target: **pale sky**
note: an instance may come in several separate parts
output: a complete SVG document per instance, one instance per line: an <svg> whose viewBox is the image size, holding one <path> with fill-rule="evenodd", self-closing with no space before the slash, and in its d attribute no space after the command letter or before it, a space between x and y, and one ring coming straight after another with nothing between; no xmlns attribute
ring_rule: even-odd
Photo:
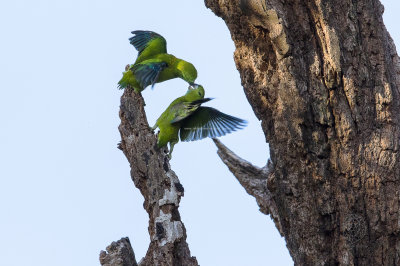
<svg viewBox="0 0 400 266"><path fill-rule="evenodd" d="M0 132L0 211L0 235L1 265L8 266L84 266L99 265L98 257L101 250L114 241L126 236L130 238L138 261L144 256L149 244L148 217L143 207L143 197L131 181L129 165L122 152L116 148L119 141L119 102L122 91L117 90L117 83L126 64L134 62L136 51L129 43L130 31L140 29L156 31L166 37L169 52L194 64L200 74L196 82L204 86L207 96L216 98L206 106L213 106L226 113L248 120L249 124L245 129L221 138L222 142L245 159L259 166L264 166L270 154L259 122L255 117L245 97L233 59L234 46L224 22L204 7L204 1L182 0L160 1L95 1L16 0L0 2L0 119L3 128ZM178 143L175 147L171 164L185 189L180 208L182 220L186 226L190 250L202 266L278 265L293 265L292 261L281 237L269 217L259 213L255 199L248 195L221 161L211 139L188 143ZM151 126L172 100L186 93L187 83L177 79L154 86L154 91L149 88L143 92L148 119ZM386 0L385 22L388 29L397 44L400 40L398 32L400 3Z"/></svg>

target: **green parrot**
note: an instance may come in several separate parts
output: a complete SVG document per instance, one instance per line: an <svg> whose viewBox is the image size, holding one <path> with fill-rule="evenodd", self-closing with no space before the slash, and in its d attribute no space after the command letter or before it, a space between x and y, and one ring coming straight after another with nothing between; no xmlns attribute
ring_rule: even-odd
<svg viewBox="0 0 400 266"><path fill-rule="evenodd" d="M181 141L194 141L209 137L213 138L222 136L235 130L243 128L247 123L247 121L225 114L211 107L201 107L200 105L211 100L213 98L204 98L205 91L201 85L196 84L192 84L185 95L174 100L169 106L161 115L157 120L155 124L151 129L154 131L158 126L160 130L156 147L160 148L170 143L170 150L169 155L170 159L175 144L179 142L178 133L179 133Z"/></svg>
<svg viewBox="0 0 400 266"><path fill-rule="evenodd" d="M129 66L127 70L123 73L123 77L118 83L119 89L125 89L128 85L131 87L137 92L144 90L150 84L154 87L155 83L157 83L176 78L180 78L186 81L190 84L194 83L194 82L197 77L197 70L192 64L167 53L166 40L160 35L154 32L137 30L131 33L135 35L129 39L131 44L138 50L138 56L134 64Z"/></svg>

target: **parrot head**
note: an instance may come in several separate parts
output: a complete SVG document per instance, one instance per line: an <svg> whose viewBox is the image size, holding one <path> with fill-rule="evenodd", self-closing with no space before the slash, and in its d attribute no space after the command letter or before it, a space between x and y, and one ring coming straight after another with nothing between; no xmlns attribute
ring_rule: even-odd
<svg viewBox="0 0 400 266"><path fill-rule="evenodd" d="M193 101L197 100L202 99L204 98L205 92L203 86L194 83L190 83L190 85L188 88L188 90L185 96L186 96L187 99Z"/></svg>
<svg viewBox="0 0 400 266"><path fill-rule="evenodd" d="M179 71L179 76L186 81L190 83L192 83L196 80L197 76L197 71L195 67L190 63L183 60L182 60L178 63L177 68Z"/></svg>

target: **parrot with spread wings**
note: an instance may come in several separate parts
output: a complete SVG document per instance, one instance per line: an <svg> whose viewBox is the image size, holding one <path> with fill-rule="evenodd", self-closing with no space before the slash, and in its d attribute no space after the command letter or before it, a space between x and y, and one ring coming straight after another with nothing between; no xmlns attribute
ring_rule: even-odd
<svg viewBox="0 0 400 266"><path fill-rule="evenodd" d="M129 86L137 92L144 90L147 86L152 85L152 89L156 83L157 83L176 78L180 78L186 81L190 84L193 84L197 77L197 70L192 64L184 60L177 58L173 55L167 53L166 40L160 35L151 31L146 31L138 30L131 33L135 35L129 39L131 44L135 47L138 52L138 56L134 64L128 66L121 79L118 83L118 87L121 89L127 88Z"/></svg>
<svg viewBox="0 0 400 266"><path fill-rule="evenodd" d="M158 127L160 130L157 143L158 148L165 146L169 143L170 147L169 157L171 157L174 145L179 142L178 133L181 141L193 141L202 139L208 137L213 138L223 136L236 130L241 129L246 126L247 121L228 115L210 107L202 107L201 104L209 101L213 98L204 98L205 92L203 86L196 84L192 84L185 95L174 100L169 106L161 115L157 120L155 124L151 129L154 130Z"/></svg>

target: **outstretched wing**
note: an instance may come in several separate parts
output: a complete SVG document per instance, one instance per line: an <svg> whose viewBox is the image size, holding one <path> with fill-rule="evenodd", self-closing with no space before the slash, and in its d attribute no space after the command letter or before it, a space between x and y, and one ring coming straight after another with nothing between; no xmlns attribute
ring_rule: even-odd
<svg viewBox="0 0 400 266"><path fill-rule="evenodd" d="M140 56L145 54L146 58L152 55L163 53L167 53L166 42L166 40L160 35L156 33L151 31L147 31L137 30L138 31L134 31L130 32L135 35L129 39L130 43L136 48L139 53L139 57Z"/></svg>
<svg viewBox="0 0 400 266"><path fill-rule="evenodd" d="M161 72L164 69L168 66L166 62L164 62L157 60L147 60L140 63L136 64L132 66L130 70L132 71L136 79L139 83L140 85L143 89L147 87L150 83L153 87L155 83L156 83Z"/></svg>
<svg viewBox="0 0 400 266"><path fill-rule="evenodd" d="M182 122L180 133L180 137L181 141L193 141L202 139L208 137L213 138L223 136L236 130L241 129L247 125L247 121L243 120L239 118L228 115L210 107L199 107L192 115Z"/></svg>
<svg viewBox="0 0 400 266"><path fill-rule="evenodd" d="M199 108L201 104L209 101L213 98L205 98L190 102L182 102L178 104L177 104L173 107L174 117L171 121L170 124L175 123L181 121L189 116Z"/></svg>

